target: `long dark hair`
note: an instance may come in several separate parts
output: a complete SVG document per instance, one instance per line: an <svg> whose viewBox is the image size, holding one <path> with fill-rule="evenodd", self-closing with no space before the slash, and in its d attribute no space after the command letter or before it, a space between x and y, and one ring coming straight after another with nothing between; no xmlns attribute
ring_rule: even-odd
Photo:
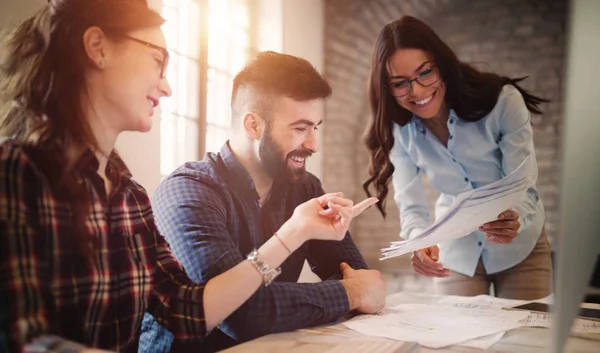
<svg viewBox="0 0 600 353"><path fill-rule="evenodd" d="M89 249L88 239L84 239L86 219L90 209L90 198L85 185L78 182L78 169L87 163L86 158L91 158L90 150L97 148L97 143L83 112L82 99L87 99L85 73L90 64L83 46L83 34L90 26L98 26L109 36L117 36L139 28L161 26L165 19L149 8L145 0L52 0L36 14L22 23L4 38L0 62L0 136L13 138L20 144L47 179L55 195L71 202L74 220L73 240L79 249ZM109 163L114 162L114 153Z"/></svg>
<svg viewBox="0 0 600 353"><path fill-rule="evenodd" d="M448 106L453 109L462 120L473 122L477 121L489 114L496 104L503 86L509 83L519 90L529 111L536 114L542 114L538 105L548 100L530 94L517 84L527 77L511 78L487 72L481 72L469 65L460 61L450 47L444 43L430 27L423 22L411 16L405 16L400 19L387 24L379 33L374 47L370 77L368 85L368 98L371 111L371 115L365 138L367 147L371 155L369 171L370 177L363 185L365 192L371 197L369 186L373 183L380 201L377 206L382 215L386 216L385 205L389 182L395 169L388 158L394 143L392 132L394 123L403 126L411 120L412 113L402 108L387 90L388 76L386 65L388 61L398 49L421 49L433 55L446 88L445 101Z"/></svg>

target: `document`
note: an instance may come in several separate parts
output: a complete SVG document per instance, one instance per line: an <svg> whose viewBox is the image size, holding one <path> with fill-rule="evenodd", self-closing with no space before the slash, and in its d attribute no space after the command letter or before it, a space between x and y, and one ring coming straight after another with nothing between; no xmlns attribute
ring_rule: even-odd
<svg viewBox="0 0 600 353"><path fill-rule="evenodd" d="M576 318L571 329L572 333L587 333L600 334L600 321L588 320L584 319ZM550 328L551 326L552 314L535 312L531 312L527 319L522 322L523 326L535 327L539 327Z"/></svg>
<svg viewBox="0 0 600 353"><path fill-rule="evenodd" d="M499 298L486 295L479 295L474 297L456 296L445 296L439 299L436 303L444 305L448 305L462 308L485 309L493 309L500 310L509 307L519 306L530 302L531 301Z"/></svg>
<svg viewBox="0 0 600 353"><path fill-rule="evenodd" d="M439 348L462 343L485 336L495 335L520 326L519 322L529 316L528 312L511 311L492 309L483 309L461 308L453 306L430 304L401 304L391 309L397 311L384 315L371 317L364 320L349 321L343 324L354 330L370 336L384 337L402 341L415 342L430 348Z"/></svg>
<svg viewBox="0 0 600 353"><path fill-rule="evenodd" d="M436 222L420 234L405 240L391 242L390 247L382 249L382 256L380 260L384 260L438 244L442 242L460 238L469 234L476 230L483 224L497 219L499 214L514 207L526 193L527 189L533 185L533 174L535 166L531 154L510 174L500 180L482 187L458 195L455 201L445 213L436 218Z"/></svg>

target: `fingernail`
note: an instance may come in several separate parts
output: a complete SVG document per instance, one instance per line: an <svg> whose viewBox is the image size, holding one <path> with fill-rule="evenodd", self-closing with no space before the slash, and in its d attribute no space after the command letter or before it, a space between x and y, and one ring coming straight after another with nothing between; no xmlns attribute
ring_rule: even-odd
<svg viewBox="0 0 600 353"><path fill-rule="evenodd" d="M502 213L499 217L499 219L504 219L505 217L504 213L503 215Z"/></svg>

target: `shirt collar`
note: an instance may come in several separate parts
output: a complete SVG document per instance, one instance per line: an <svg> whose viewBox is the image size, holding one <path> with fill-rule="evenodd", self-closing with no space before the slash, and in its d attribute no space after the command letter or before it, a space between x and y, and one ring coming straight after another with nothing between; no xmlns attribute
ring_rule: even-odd
<svg viewBox="0 0 600 353"><path fill-rule="evenodd" d="M220 151L221 158L231 177L230 186L236 189L243 194L249 196L258 201L260 198L256 190L255 184L247 171L235 157L229 146L229 140L222 147Z"/></svg>
<svg viewBox="0 0 600 353"><path fill-rule="evenodd" d="M421 118L415 114L413 114L411 120L412 123L414 124L418 131L422 133L422 134L426 134L427 129L426 128ZM460 119L457 115L455 111L452 109L450 109L449 114L449 119L452 118L456 120Z"/></svg>
<svg viewBox="0 0 600 353"><path fill-rule="evenodd" d="M115 190L122 186L124 181L131 178L132 174L122 159L114 149L110 155L107 162L106 173L107 178L110 180ZM76 167L76 172L85 177L94 176L98 175L99 162L92 150L88 149L79 160Z"/></svg>

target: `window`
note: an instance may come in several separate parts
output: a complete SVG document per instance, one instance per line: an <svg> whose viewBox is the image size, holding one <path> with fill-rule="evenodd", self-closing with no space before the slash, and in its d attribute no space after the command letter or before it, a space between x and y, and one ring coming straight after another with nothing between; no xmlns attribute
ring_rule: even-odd
<svg viewBox="0 0 600 353"><path fill-rule="evenodd" d="M204 152L216 152L229 137L231 116L230 109L231 86L233 77L242 69L250 51L250 13L249 0L162 0L162 15L167 21L163 28L169 47L171 57L167 77L172 89L172 96L162 100L161 108L160 139L161 144L160 163L161 175L164 177L186 161L199 159Z"/></svg>
<svg viewBox="0 0 600 353"><path fill-rule="evenodd" d="M243 68L248 56L250 44L250 24L249 7L246 0L209 0L209 7L208 65L206 107L206 138L205 151L217 152L223 144L229 138L231 113L230 107L232 83L233 77Z"/></svg>

